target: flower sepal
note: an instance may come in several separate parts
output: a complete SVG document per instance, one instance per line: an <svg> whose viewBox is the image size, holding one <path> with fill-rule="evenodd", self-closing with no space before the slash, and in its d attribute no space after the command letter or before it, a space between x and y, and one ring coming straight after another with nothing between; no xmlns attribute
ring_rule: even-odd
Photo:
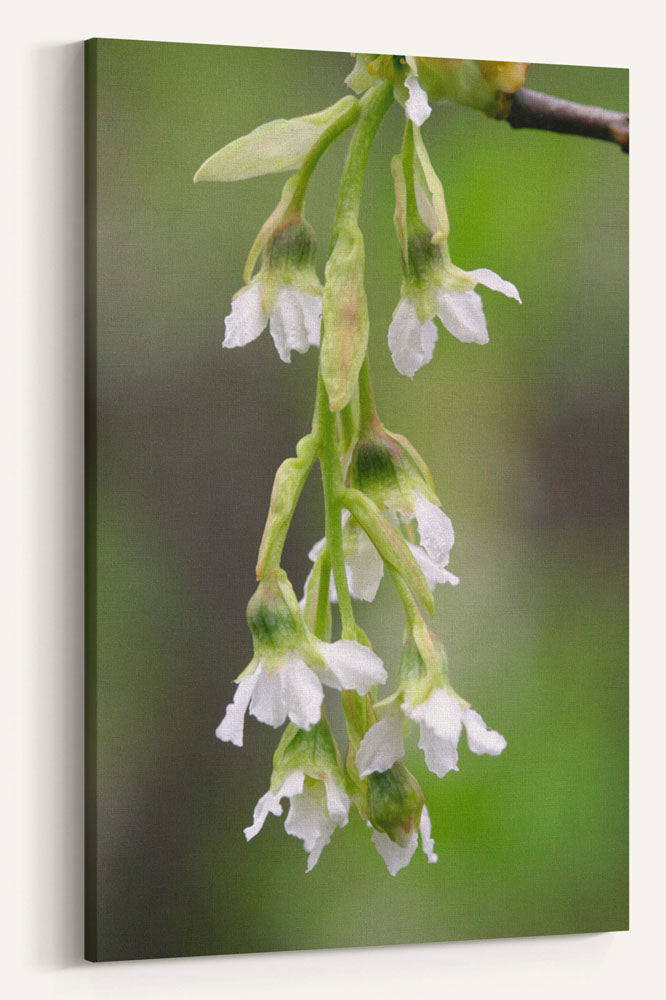
<svg viewBox="0 0 666 1000"><path fill-rule="evenodd" d="M322 781L327 777L333 779L343 788L344 778L340 752L326 719L322 717L310 730L305 731L291 723L286 727L273 757L273 772L270 785L271 792L276 792L292 771L299 770L309 779Z"/></svg>
<svg viewBox="0 0 666 1000"><path fill-rule="evenodd" d="M350 401L356 387L359 373L367 348L369 332L369 317L364 281L365 253L363 236L356 219L351 213L341 218L331 254L326 265L323 297L324 337L321 350L321 370L329 401L330 409L335 412L342 410Z"/></svg>

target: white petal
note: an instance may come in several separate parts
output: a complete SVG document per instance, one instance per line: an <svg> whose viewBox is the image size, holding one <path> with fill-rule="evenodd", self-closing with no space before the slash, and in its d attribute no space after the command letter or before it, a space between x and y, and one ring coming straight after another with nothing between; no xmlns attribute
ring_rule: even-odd
<svg viewBox="0 0 666 1000"><path fill-rule="evenodd" d="M408 117L416 126L421 126L427 119L431 113L431 109L426 92L421 86L416 76L409 74L405 80L405 85L409 91L409 97L405 104L405 110Z"/></svg>
<svg viewBox="0 0 666 1000"><path fill-rule="evenodd" d="M480 714L472 709L467 709L463 715L463 721L466 730L469 749L476 754L485 754L497 756L506 748L507 741L501 734L487 727Z"/></svg>
<svg viewBox="0 0 666 1000"><path fill-rule="evenodd" d="M481 298L475 291L448 291L440 288L437 295L438 305L437 314L445 327L450 333L462 342L475 342L481 344L487 343L489 339L486 321Z"/></svg>
<svg viewBox="0 0 666 1000"><path fill-rule="evenodd" d="M244 289L232 299L231 312L225 319L225 336L222 347L231 348L242 346L253 341L261 334L267 323L267 317L262 308L261 299L261 285L255 282Z"/></svg>
<svg viewBox="0 0 666 1000"><path fill-rule="evenodd" d="M407 543L424 575L431 590L438 584L449 583L454 586L458 585L459 578L433 561L422 546Z"/></svg>
<svg viewBox="0 0 666 1000"><path fill-rule="evenodd" d="M318 347L320 343L322 315L322 299L321 295L312 295L305 293L301 293L301 304L303 315L303 320L307 335L309 345Z"/></svg>
<svg viewBox="0 0 666 1000"><path fill-rule="evenodd" d="M287 705L286 705L279 673L269 675L260 667L257 673L257 682L252 695L249 709L250 713L261 722L276 728L280 726L285 722L287 715Z"/></svg>
<svg viewBox="0 0 666 1000"><path fill-rule="evenodd" d="M405 752L401 717L389 715L372 725L363 738L356 755L356 764L360 777L364 778L374 772L382 773L390 769L396 761L404 756Z"/></svg>
<svg viewBox="0 0 666 1000"><path fill-rule="evenodd" d="M441 736L423 722L420 727L420 732L418 744L419 748L423 750L427 768L441 779L451 770L458 770L458 762L457 743Z"/></svg>
<svg viewBox="0 0 666 1000"><path fill-rule="evenodd" d="M289 364L291 349L304 354L312 344L318 345L321 325L321 297L308 295L295 288L283 287L278 294L276 302L270 316L270 332L281 360Z"/></svg>
<svg viewBox="0 0 666 1000"><path fill-rule="evenodd" d="M345 545L345 562L346 576L350 593L353 598L370 602L374 600L384 572L384 563L372 542L365 533L360 529L348 532L349 543Z"/></svg>
<svg viewBox="0 0 666 1000"><path fill-rule="evenodd" d="M422 809L421 818L419 826L421 837L422 848L427 857L428 863L436 863L438 860L438 856L434 851L434 841L431 835L431 822L428 811L425 804Z"/></svg>
<svg viewBox="0 0 666 1000"><path fill-rule="evenodd" d="M446 567L449 561L450 551L454 543L455 537L451 520L440 507L428 500L417 492L415 495L414 512L417 522L421 544L430 558L441 568Z"/></svg>
<svg viewBox="0 0 666 1000"><path fill-rule="evenodd" d="M376 684L383 684L387 678L387 673L380 658L372 650L355 641L342 639L332 643L320 643L319 648L327 664L327 669L321 672L321 676L324 683L338 690L356 690L358 694L365 695Z"/></svg>
<svg viewBox="0 0 666 1000"><path fill-rule="evenodd" d="M285 831L289 834L303 840L305 850L309 853L308 863L306 871L310 871L318 861L323 849L329 842L336 825L327 813L323 791L320 787L314 787L307 785L303 788L303 793L292 798L289 813L285 821Z"/></svg>
<svg viewBox="0 0 666 1000"><path fill-rule="evenodd" d="M278 795L268 791L258 801L255 807L253 817L253 824L243 830L247 840L249 841L260 832L269 813L278 816L282 814L282 808Z"/></svg>
<svg viewBox="0 0 666 1000"><path fill-rule="evenodd" d="M457 698L447 692L442 688L435 688L424 702L412 707L408 702L403 702L402 709L408 717L419 724L424 723L439 736L457 746L462 730L462 721L463 711Z"/></svg>
<svg viewBox="0 0 666 1000"><path fill-rule="evenodd" d="M295 796L302 792L304 781L304 772L296 770L290 773L276 793L267 792L259 799L255 807L252 826L244 829L244 833L248 841L254 837L262 828L269 812L277 816L282 814L281 798Z"/></svg>
<svg viewBox="0 0 666 1000"><path fill-rule="evenodd" d="M335 780L327 776L324 779L327 809L330 817L336 826L343 826L347 824L349 811L351 803L349 798L344 790L339 786Z"/></svg>
<svg viewBox="0 0 666 1000"><path fill-rule="evenodd" d="M321 706L324 696L322 685L319 679L300 657L294 654L289 654L278 675L281 682L284 701L290 720L300 728L307 731L320 719L321 711Z"/></svg>
<svg viewBox="0 0 666 1000"><path fill-rule="evenodd" d="M244 719L247 708L258 679L261 668L260 663L258 669L252 674L242 679L239 683L233 701L228 706L223 719L217 728L215 733L217 738L223 741L229 741L241 748L243 744Z"/></svg>
<svg viewBox="0 0 666 1000"><path fill-rule="evenodd" d="M437 329L431 318L421 323L412 300L408 298L402 298L393 314L388 333L388 342L394 365L399 372L412 378L418 370L431 360L437 338Z"/></svg>
<svg viewBox="0 0 666 1000"><path fill-rule="evenodd" d="M324 537L319 540L313 545L308 554L308 558L314 563L323 550L326 545L326 538Z"/></svg>
<svg viewBox="0 0 666 1000"><path fill-rule="evenodd" d="M410 836L407 846L403 847L391 840L387 834L374 830L371 839L385 862L389 873L394 877L400 869L408 865L417 847L418 835L415 829Z"/></svg>
<svg viewBox="0 0 666 1000"><path fill-rule="evenodd" d="M478 283L482 284L492 290L500 292L506 296L514 299L522 304L522 301L515 285L503 279L490 269L484 268L480 268L467 272L467 276L472 278Z"/></svg>

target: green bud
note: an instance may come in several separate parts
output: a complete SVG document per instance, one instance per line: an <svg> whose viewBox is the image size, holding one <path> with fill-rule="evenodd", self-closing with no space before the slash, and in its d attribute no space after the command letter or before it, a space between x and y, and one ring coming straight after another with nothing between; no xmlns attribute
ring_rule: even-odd
<svg viewBox="0 0 666 1000"><path fill-rule="evenodd" d="M321 370L331 410L335 412L344 408L350 400L355 390L361 365L366 352L369 333L369 318L364 283L364 266L365 260L363 236L355 218L349 214L342 220L332 252L326 266L323 299L323 341L321 349Z"/></svg>
<svg viewBox="0 0 666 1000"><path fill-rule="evenodd" d="M374 828L388 835L390 839L402 846L406 846L413 831L418 828L424 801L423 794L416 780L402 763L398 760L390 770L382 773L374 772L367 777L367 806L368 818Z"/></svg>

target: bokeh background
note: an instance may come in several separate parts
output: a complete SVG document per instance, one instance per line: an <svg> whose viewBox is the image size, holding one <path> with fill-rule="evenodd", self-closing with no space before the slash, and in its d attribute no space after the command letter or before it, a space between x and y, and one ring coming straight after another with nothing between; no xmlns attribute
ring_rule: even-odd
<svg viewBox="0 0 666 1000"><path fill-rule="evenodd" d="M402 111L390 111L371 154L361 219L366 241L372 364L379 410L389 428L407 434L427 460L457 535L450 566L462 578L458 588L438 588L435 626L447 646L454 685L509 742L501 758L475 757L462 745L460 771L438 781L412 742L406 760L421 782L431 813L439 863L428 867L422 852L393 880L356 813L307 876L303 846L273 816L249 846L241 833L269 782L277 732L249 719L242 751L213 736L252 648L244 617L274 471L310 424L317 360L315 350L282 365L267 333L243 350L221 351L225 317L253 237L278 200L284 175L228 185L192 184L193 172L214 150L266 120L309 113L338 100L352 62L347 54L102 40L89 47L96 187L88 223L98 229L90 267L97 287L89 363L88 492L89 958L120 959L600 931L627 927L627 305L627 157L609 143L512 129L465 108L438 106L422 130L447 194L453 259L462 267L490 267L520 287L523 306L483 291L492 341L480 349L442 333L432 362L410 382L392 367L385 336L401 284L389 160L401 143ZM625 70L533 65L526 83L566 98L627 110L628 74ZM300 591L310 545L323 534L320 486L316 471L303 494L285 552L285 567ZM328 244L337 181L347 143L344 138L317 167L306 206L322 251ZM398 601L385 580L374 606L359 605L359 619L390 667L399 649L402 625Z"/></svg>

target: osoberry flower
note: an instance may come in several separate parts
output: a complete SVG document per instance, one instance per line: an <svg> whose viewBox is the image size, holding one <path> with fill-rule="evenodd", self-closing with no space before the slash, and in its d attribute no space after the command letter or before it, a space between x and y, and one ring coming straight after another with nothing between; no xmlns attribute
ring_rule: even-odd
<svg viewBox="0 0 666 1000"><path fill-rule="evenodd" d="M520 296L515 286L487 268L464 271L452 263L446 242L449 226L442 186L431 164L418 128L407 128L402 155L394 158L392 165L396 191L395 225L402 252L403 278L400 300L393 314L388 333L389 348L397 370L410 377L431 360L438 337L437 328L433 320L436 315L448 331L462 342L488 343L489 338L482 300L474 289L479 283L520 302Z"/></svg>
<svg viewBox="0 0 666 1000"><path fill-rule="evenodd" d="M488 728L480 715L452 689L446 677L446 658L440 643L422 620L413 626L405 641L399 671L398 703L388 708L387 714L372 725L365 734L356 755L356 765L361 779L375 772L383 773L405 755L404 730L413 722L419 725L419 748L423 750L428 768L440 778L452 770L458 770L458 744L464 726L469 748L475 754L499 755L507 745L503 735Z"/></svg>
<svg viewBox="0 0 666 1000"><path fill-rule="evenodd" d="M433 489L431 476L424 461L409 442L400 435L392 434L377 421L356 444L349 467L349 483L371 499L394 526L403 525L408 533L408 545L432 590L437 583L458 584L459 579L446 569L455 537L452 522L443 510ZM355 554L352 550L346 560L354 566ZM414 522L418 533L419 545L414 540Z"/></svg>
<svg viewBox="0 0 666 1000"><path fill-rule="evenodd" d="M473 289L480 284L521 302L518 291L513 284L503 279L490 269L480 268L467 272L459 269L449 261L433 271L428 280L431 284L426 289L419 283L403 282L402 296L393 314L388 333L389 348L396 368L400 373L411 377L432 358L438 335L433 319L436 315L448 331L461 342L488 343L489 336L481 297Z"/></svg>
<svg viewBox="0 0 666 1000"><path fill-rule="evenodd" d="M291 201L294 186L290 179L286 184L282 199L275 211L263 226L250 253L245 271L247 283L233 298L231 313L225 318L225 335L223 346L229 348L244 346L257 338L267 325L281 360L290 363L292 349L303 354L311 346L320 346L322 303L322 288L314 268L315 240L311 227ZM260 272L252 278L252 272L256 259L261 255L262 262Z"/></svg>
<svg viewBox="0 0 666 1000"><path fill-rule="evenodd" d="M248 607L248 619L254 642L254 658L237 680L238 688L216 732L218 739L242 746L246 710L261 722L277 728L288 718L302 729L307 730L319 721L324 695L322 684L341 690L353 689L364 695L375 685L385 682L387 675L381 660L372 650L353 640L341 639L332 643L323 642L310 633L306 627L294 593L283 571L278 571L263 580Z"/></svg>
<svg viewBox="0 0 666 1000"><path fill-rule="evenodd" d="M269 813L278 816L282 814L281 798L289 798L290 806L284 825L287 833L302 839L308 855L307 873L315 866L324 847L328 844L335 829L346 825L351 802L345 791L339 753L333 737L325 720L321 720L308 734L292 726L288 727L277 749L274 760L274 772L270 790L259 799L254 809L253 823L243 831L248 842L260 832Z"/></svg>

